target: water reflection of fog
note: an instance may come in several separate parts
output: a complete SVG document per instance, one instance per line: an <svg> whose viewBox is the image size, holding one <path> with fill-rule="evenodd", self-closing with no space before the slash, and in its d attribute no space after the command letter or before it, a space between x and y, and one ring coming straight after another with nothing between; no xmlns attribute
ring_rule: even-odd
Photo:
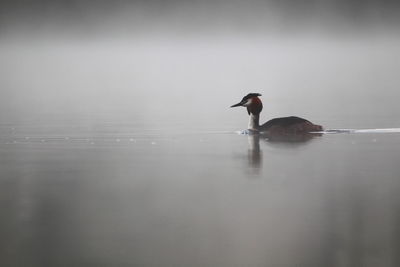
<svg viewBox="0 0 400 267"><path fill-rule="evenodd" d="M207 135L207 142L196 142L201 135L182 137L175 142L159 138L155 146L148 142L127 143L121 140L117 145L102 146L100 141L93 146L58 141L41 143L7 144L0 143L2 217L1 226L1 264L12 266L22 263L31 266L56 265L63 263L76 266L128 263L146 265L189 265L244 266L248 265L307 266L397 266L399 244L398 149L394 145L399 139L393 134L374 143L367 135L358 135L358 145L352 145L352 135L327 135L299 143L266 141L260 136L239 136L232 134ZM241 151L241 164L231 158L229 151ZM243 166L257 171L257 179L251 179ZM3 135L15 136L15 133L3 131Z"/></svg>
<svg viewBox="0 0 400 267"><path fill-rule="evenodd" d="M340 154L348 141L343 141L350 136L334 136L343 142L338 148L331 147L323 153L319 153L319 158L314 158L313 147L319 146L332 137L302 139L300 147L290 142L285 143L281 140L277 143L270 142L262 143L265 151L260 150L260 136L248 136L249 145L248 150L249 166L256 168L263 168L262 156L267 169L259 172L262 178L269 181L270 186L277 186L276 191L283 190L287 195L283 198L288 201L307 200L308 204L288 204L287 210L282 213L298 212L297 217L284 214L297 222L299 231L305 231L300 242L309 246L309 250L302 251L307 255L299 265L310 266L397 266L399 259L398 255L400 239L399 240L398 213L399 207L397 194L398 186L398 166L393 169L394 159L380 159L380 153L387 155L382 149L370 150L365 142L358 150L367 150L368 154L360 155L358 151L348 151L349 154ZM288 160L286 151L296 151L295 161ZM267 162L282 156L281 164ZM273 151L264 148L271 145L275 147ZM321 142L309 142L318 138ZM366 140L362 135L357 138ZM309 226L302 225L307 221ZM309 149L299 149L305 146ZM280 156L272 154L277 152ZM276 193L273 189L270 193ZM304 193L310 196L300 195Z"/></svg>

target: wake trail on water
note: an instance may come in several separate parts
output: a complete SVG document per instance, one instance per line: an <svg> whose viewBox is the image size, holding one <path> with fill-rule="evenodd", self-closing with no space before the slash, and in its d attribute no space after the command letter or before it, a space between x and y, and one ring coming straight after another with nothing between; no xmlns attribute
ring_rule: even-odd
<svg viewBox="0 0 400 267"><path fill-rule="evenodd" d="M350 134L367 133L400 133L400 128L378 128L374 129L328 129L323 131L317 132L314 133L329 134L337 134L346 133Z"/></svg>

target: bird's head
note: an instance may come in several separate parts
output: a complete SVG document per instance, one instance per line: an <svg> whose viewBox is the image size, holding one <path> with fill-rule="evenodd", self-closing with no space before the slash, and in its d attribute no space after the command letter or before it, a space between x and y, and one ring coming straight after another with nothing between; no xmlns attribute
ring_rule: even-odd
<svg viewBox="0 0 400 267"><path fill-rule="evenodd" d="M262 95L258 93L249 93L248 95L244 96L240 102L231 106L232 107L236 107L241 106L246 107L249 115L251 114L258 115L262 110L263 106L261 100L257 97Z"/></svg>

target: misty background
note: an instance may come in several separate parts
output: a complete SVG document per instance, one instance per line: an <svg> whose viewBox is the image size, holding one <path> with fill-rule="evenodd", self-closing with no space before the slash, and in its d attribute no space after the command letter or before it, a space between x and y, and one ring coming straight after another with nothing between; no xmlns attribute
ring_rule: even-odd
<svg viewBox="0 0 400 267"><path fill-rule="evenodd" d="M398 15L399 7L397 1L381 1L373 0L361 1L327 0L277 1L273 0L265 1L254 0L245 2L236 0L229 1L225 0L163 1L92 1L88 0L62 1L22 1L2 1L1 8L1 18L2 30L10 33L21 30L26 34L76 35L80 34L84 38L89 38L94 35L109 36L138 34L151 35L165 35L170 38L175 34L181 35L194 36L215 34L222 35L237 34L248 35L259 34L264 36L272 33L285 35L302 34L315 31L330 31L335 30L341 33L355 31L368 32L397 30Z"/></svg>
<svg viewBox="0 0 400 267"><path fill-rule="evenodd" d="M218 1L2 1L0 5L0 22L1 120L5 122L19 120L72 118L82 120L142 120L160 123L171 117L187 124L195 115L197 120L210 121L210 117L218 116L220 121L230 122L234 116L227 107L248 92L259 92L264 95L265 107L264 116L281 116L295 114L325 123L329 121L330 127L387 127L392 122L384 123L384 115L398 113L396 102L399 64L398 4L394 1ZM348 119L364 113L364 121ZM375 115L371 122L365 118Z"/></svg>

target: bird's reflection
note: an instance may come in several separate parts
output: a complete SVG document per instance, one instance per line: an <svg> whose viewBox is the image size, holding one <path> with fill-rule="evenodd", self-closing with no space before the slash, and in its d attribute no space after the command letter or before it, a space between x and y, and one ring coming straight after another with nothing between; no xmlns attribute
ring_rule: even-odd
<svg viewBox="0 0 400 267"><path fill-rule="evenodd" d="M260 135L258 134L249 134L248 137L249 148L248 151L248 158L249 166L255 169L260 169L262 165L262 152L260 148Z"/></svg>
<svg viewBox="0 0 400 267"><path fill-rule="evenodd" d="M316 137L323 135L319 133L311 133L291 135L274 135L258 133L253 133L249 132L247 136L248 136L248 141L249 145L248 152L248 159L249 167L257 170L262 168L262 151L260 148L260 139L262 139L266 142L271 145L283 147L290 147L294 148L308 143Z"/></svg>
<svg viewBox="0 0 400 267"><path fill-rule="evenodd" d="M323 135L320 133L304 133L302 134L295 134L281 135L261 134L263 137L263 139L270 143L293 144L303 144L307 143L316 137L321 136Z"/></svg>

